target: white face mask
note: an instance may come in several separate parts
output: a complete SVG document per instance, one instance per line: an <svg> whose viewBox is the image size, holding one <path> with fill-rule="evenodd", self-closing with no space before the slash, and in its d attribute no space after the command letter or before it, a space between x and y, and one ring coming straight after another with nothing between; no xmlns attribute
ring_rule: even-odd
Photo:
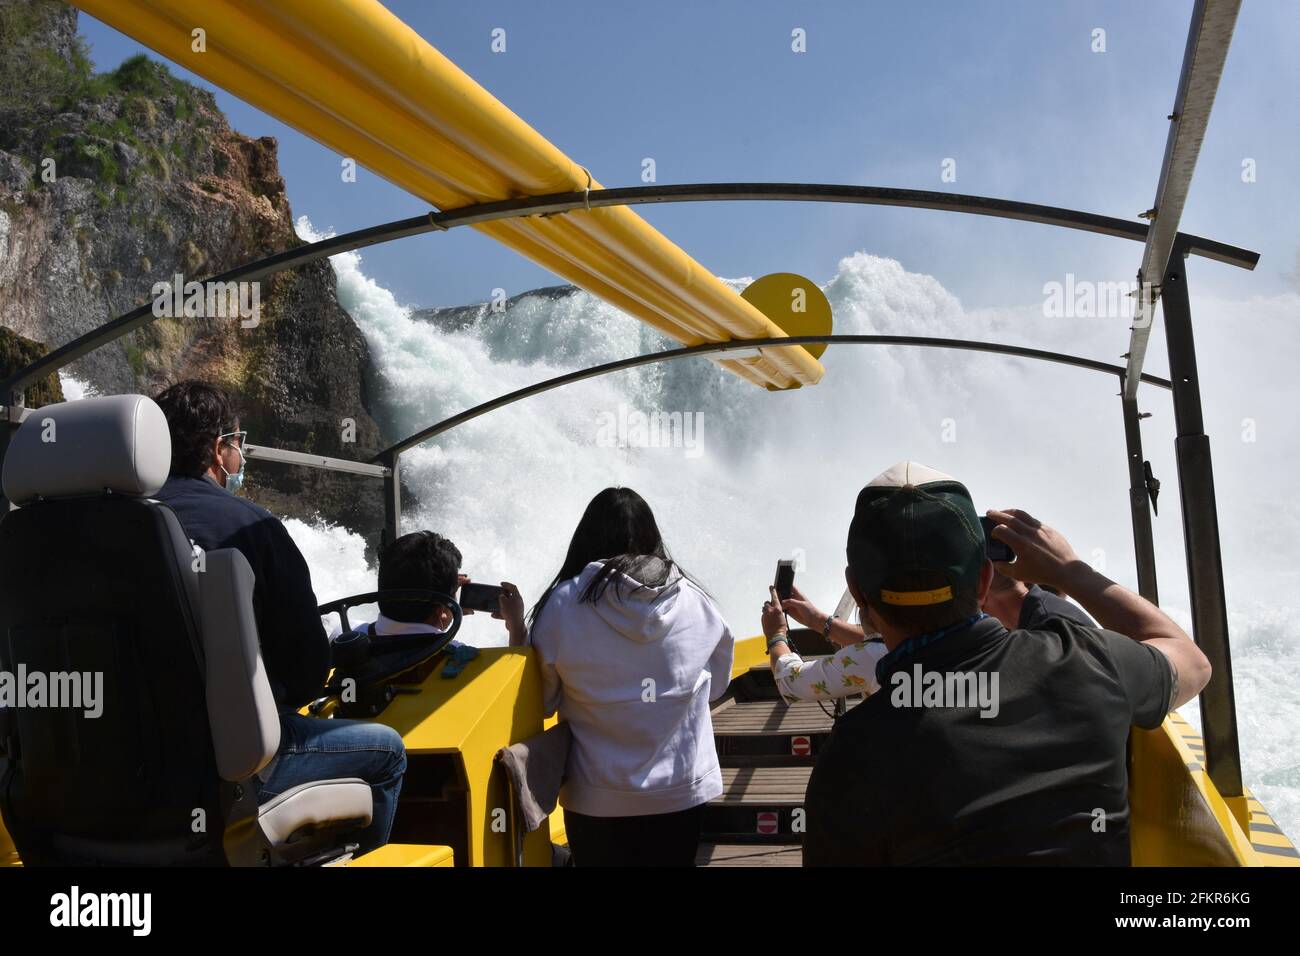
<svg viewBox="0 0 1300 956"><path fill-rule="evenodd" d="M229 439L238 438L238 445L232 442L231 446L238 451L240 458L240 465L238 471L234 473L229 472L218 458L218 464L225 476L225 490L232 494L237 494L244 481L246 464L246 457L243 451L243 445L246 440L247 431L237 431L218 436L220 441L225 441Z"/></svg>

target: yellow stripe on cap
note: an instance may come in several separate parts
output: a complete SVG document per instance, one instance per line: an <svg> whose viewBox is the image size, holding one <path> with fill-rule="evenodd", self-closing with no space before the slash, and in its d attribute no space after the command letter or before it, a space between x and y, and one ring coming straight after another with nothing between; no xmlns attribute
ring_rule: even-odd
<svg viewBox="0 0 1300 956"><path fill-rule="evenodd" d="M950 585L934 590L901 592L881 589L881 599L884 603L900 606L923 606L943 603L953 599L953 593Z"/></svg>

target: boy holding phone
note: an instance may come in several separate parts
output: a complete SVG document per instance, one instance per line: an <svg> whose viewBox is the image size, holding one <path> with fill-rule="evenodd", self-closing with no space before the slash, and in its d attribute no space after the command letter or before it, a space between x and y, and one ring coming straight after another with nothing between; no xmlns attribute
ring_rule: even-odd
<svg viewBox="0 0 1300 956"><path fill-rule="evenodd" d="M504 621L510 636L510 646L520 646L526 642L527 630L524 620L524 602L516 586L502 581L499 588L472 584L468 576L460 573L461 552L449 539L430 531L417 531L397 538L381 553L378 576L378 590L399 589L427 589L454 596L458 590L470 589L470 601L468 605L462 600L462 613L471 614L476 610L491 611L493 617ZM373 634L382 636L419 633L441 633L449 627L453 618L450 609L441 604L380 600L379 617L369 628Z"/></svg>

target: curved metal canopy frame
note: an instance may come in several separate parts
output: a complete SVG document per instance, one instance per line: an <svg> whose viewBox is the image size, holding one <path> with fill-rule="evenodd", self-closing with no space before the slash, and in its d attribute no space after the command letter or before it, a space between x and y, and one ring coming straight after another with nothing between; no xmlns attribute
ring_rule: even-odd
<svg viewBox="0 0 1300 956"><path fill-rule="evenodd" d="M864 186L778 183L725 183L617 188L497 201L405 219L306 244L205 279L209 282L254 281L274 273L334 255L405 237L523 216L546 216L608 206L710 201L772 201L825 202L930 209L1039 223L1151 244L1155 231L1142 223L1068 209L961 194ZM1176 231L1177 208L1161 222L1161 242L1172 249L1162 287L1180 287L1166 316L1173 323L1168 337L1178 439L1180 486L1196 636L1213 661L1215 679L1201 696L1209 775L1238 813L1244 813L1221 566L1207 438L1199 428L1200 403L1182 257L1193 254L1252 270L1260 257L1251 251ZM391 456L391 469L322 458L316 465L342 471L380 471L385 488L386 533L394 533L400 521L400 450L504 404L576 380L649 363L764 344L797 344L817 341L920 345L970 349L1042 359L1116 374L1120 379L1130 478L1130 505L1142 596L1156 601L1155 565L1148 496L1153 500L1159 483L1145 476L1135 389L1142 381L1170 389L1171 382L1140 373L1142 351L1130 346L1130 370L1078 357L989 343L890 336L831 336L710 343L648 355L563 376L496 399L431 427L382 453ZM23 390L77 359L155 320L151 303L147 303L54 350L0 383L0 460L12 430L25 417ZM261 457L302 464L308 456L263 448ZM1134 341L1144 340L1145 330L1134 327Z"/></svg>
<svg viewBox="0 0 1300 956"><path fill-rule="evenodd" d="M427 427L399 441L372 458L373 462L391 466L404 451L490 412L539 394L578 382L641 366L696 356L703 356L773 344L802 345L822 343L864 345L902 345L974 351L1040 360L1116 375L1122 383L1126 372L1124 367L1082 357L1036 349L981 341L913 336L867 334L827 334L712 343L646 354L564 374L524 387L482 403ZM1146 383L1169 390L1173 387L1169 380L1144 373L1141 379Z"/></svg>
<svg viewBox="0 0 1300 956"><path fill-rule="evenodd" d="M1070 210L966 195L873 187L759 183L633 187L507 200L425 215L325 240L236 269L208 281L253 280L285 268L403 236L521 216L558 214L601 206L720 200L814 201L927 208L1035 222L1144 242L1139 276L1138 319L1132 326L1126 368L1119 375L1130 481L1130 504L1141 594L1157 602L1151 516L1159 486L1143 458L1136 390L1143 380L1173 388L1178 473L1194 637L1211 659L1214 675L1200 697L1208 774L1243 830L1249 829L1250 814L1242 783L1226 607L1209 440L1204 431L1184 259L1191 253L1252 270L1258 254L1177 231L1242 0L1195 0L1154 203L1142 217L1154 221L1152 226ZM12 428L23 418L23 389L72 361L152 320L151 309L145 305L60 348L0 382L1 460ZM1155 382L1142 372L1156 299L1163 300L1171 382ZM386 532L396 530L400 514L399 452L393 452L393 468L331 460L322 467L367 474L381 473L385 484ZM987 343L954 343L952 347L1027 354ZM1046 353L1033 356L1089 368L1088 360ZM661 353L615 364L616 368L663 360L671 353ZM310 456L271 449L279 460L298 464ZM707 343L700 351L747 347L728 343ZM453 427L451 419L432 427ZM502 395L493 408L512 399Z"/></svg>
<svg viewBox="0 0 1300 956"><path fill-rule="evenodd" d="M930 209L1032 222L1143 242L1147 241L1148 224L1057 207L962 194L865 186L785 183L722 183L618 188L566 193L487 203L395 221L306 244L207 278L211 282L255 281L275 273L334 255L410 236L523 216L559 214L606 206L709 201L772 201L825 202ZM80 357L155 320L151 303L147 303L62 346L0 382L0 399L9 405L22 406L21 391ZM1257 252L1178 232L1179 245L1189 253L1252 270L1259 259Z"/></svg>

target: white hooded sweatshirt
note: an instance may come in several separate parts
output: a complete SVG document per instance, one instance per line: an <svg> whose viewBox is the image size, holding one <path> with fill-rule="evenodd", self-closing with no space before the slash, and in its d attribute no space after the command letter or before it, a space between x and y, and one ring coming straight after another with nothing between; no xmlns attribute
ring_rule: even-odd
<svg viewBox="0 0 1300 956"><path fill-rule="evenodd" d="M557 585L532 628L530 640L541 665L545 714L559 713L572 729L573 743L559 800L566 809L590 816L637 816L678 812L709 801L723 792L708 703L729 687L734 637L711 599L676 568L652 558L637 573L645 582L615 573L594 605L579 599L604 562L592 562L576 577Z"/></svg>

